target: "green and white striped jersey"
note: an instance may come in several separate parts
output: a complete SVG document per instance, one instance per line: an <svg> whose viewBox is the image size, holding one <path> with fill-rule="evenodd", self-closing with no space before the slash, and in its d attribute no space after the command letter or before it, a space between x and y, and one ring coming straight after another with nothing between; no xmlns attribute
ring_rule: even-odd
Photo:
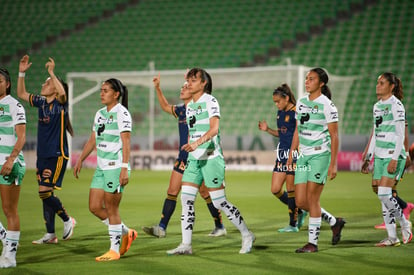
<svg viewBox="0 0 414 275"><path fill-rule="evenodd" d="M395 151L398 137L400 144L404 141L405 121L405 110L403 104L394 95L384 101L380 100L373 106L373 117L375 144L375 149L374 153L376 157L383 158L391 158ZM399 137L396 131L397 123L399 123L400 128L404 127L402 132ZM406 157L405 149L402 147L400 151L400 156L404 158Z"/></svg>
<svg viewBox="0 0 414 275"><path fill-rule="evenodd" d="M121 138L121 132L131 132L132 128L132 120L129 111L122 105L119 103L108 112L106 106L98 111L95 116L93 130L95 134L97 153L97 167L103 170L108 170L120 168L122 163L122 150L123 146Z"/></svg>
<svg viewBox="0 0 414 275"><path fill-rule="evenodd" d="M191 101L187 104L186 113L186 118L189 131L189 143L194 142L204 135L210 128L210 118L216 116L220 118L220 111L219 104L216 98L211 95L204 93L198 100L197 102ZM223 157L220 141L220 129L218 134L209 140L201 145L195 150L189 153L189 158L201 160L212 159L218 156Z"/></svg>
<svg viewBox="0 0 414 275"><path fill-rule="evenodd" d="M331 139L327 125L338 121L338 112L336 107L330 99L322 94L314 100L309 100L309 96L306 96L299 99L296 106L296 116L298 128L299 144L299 148L300 154L309 155L319 154L323 152L331 150Z"/></svg>
<svg viewBox="0 0 414 275"><path fill-rule="evenodd" d="M15 130L15 126L19 124L26 124L26 120L25 111L22 105L15 99L11 95L7 95L0 100L0 165L3 165L12 152L14 147L17 140L17 136ZM19 162L23 166L25 166L24 156L21 150L19 154L14 163Z"/></svg>

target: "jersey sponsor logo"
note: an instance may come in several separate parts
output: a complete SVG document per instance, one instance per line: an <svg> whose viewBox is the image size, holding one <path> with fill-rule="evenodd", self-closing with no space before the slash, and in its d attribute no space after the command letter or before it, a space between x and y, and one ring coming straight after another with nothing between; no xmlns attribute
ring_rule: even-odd
<svg viewBox="0 0 414 275"><path fill-rule="evenodd" d="M49 124L50 122L50 117L49 116L45 116L47 117L39 118L39 123Z"/></svg>
<svg viewBox="0 0 414 275"><path fill-rule="evenodd" d="M193 127L196 122L196 117L194 116L190 116L189 119L190 124L189 125L190 128L194 128Z"/></svg>
<svg viewBox="0 0 414 275"><path fill-rule="evenodd" d="M99 123L97 133L99 137L101 134L102 134L105 129L105 124L100 124Z"/></svg>
<svg viewBox="0 0 414 275"><path fill-rule="evenodd" d="M316 105L313 107L312 107L305 105L301 104L300 106L299 104L299 112L302 113L310 113L314 114L318 113L318 109L319 109L318 105Z"/></svg>
<svg viewBox="0 0 414 275"><path fill-rule="evenodd" d="M302 126L305 122L309 121L310 117L309 113L305 113L307 114L302 115L304 114L301 115L300 120L300 124L302 124Z"/></svg>
<svg viewBox="0 0 414 275"><path fill-rule="evenodd" d="M377 128L380 126L383 121L383 120L382 116L377 116L375 119L375 124Z"/></svg>
<svg viewBox="0 0 414 275"><path fill-rule="evenodd" d="M377 110L379 109L374 110L374 116L387 116L389 114L389 110L388 107L383 110Z"/></svg>
<svg viewBox="0 0 414 275"><path fill-rule="evenodd" d="M212 114L216 114L219 113L218 110L218 109L219 108L215 107L210 108L212 109Z"/></svg>

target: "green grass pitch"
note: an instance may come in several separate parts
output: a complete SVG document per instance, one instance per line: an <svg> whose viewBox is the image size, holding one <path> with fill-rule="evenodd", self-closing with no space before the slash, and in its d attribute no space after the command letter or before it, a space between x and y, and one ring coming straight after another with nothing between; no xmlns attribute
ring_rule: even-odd
<svg viewBox="0 0 414 275"><path fill-rule="evenodd" d="M380 203L371 188L370 176L349 172L339 172L336 179L327 183L321 201L322 206L335 215L344 217L347 222L343 232L341 242L335 246L330 245L331 233L328 224L323 224L319 242L319 252L311 254L295 254L295 249L304 245L307 241L307 220L304 227L299 233L278 233L277 229L286 226L288 222L287 207L281 204L270 192L271 172L238 172L230 171L226 173L227 195L228 199L239 208L247 224L257 237L251 254L245 255L238 254L241 244L241 236L235 227L224 217L224 223L228 231L227 237L213 238L206 236L212 230L214 225L203 199L198 196L196 204L196 222L193 237L193 256L167 256L165 251L176 247L181 241L180 219L181 209L180 200L170 222L166 239L158 239L145 235L140 227L158 223L170 176L170 171L133 171L122 200L120 209L122 220L129 226L138 230L138 237L128 252L119 261L102 263L95 262L95 258L108 250L109 246L107 228L88 211L89 183L94 170L83 169L79 180L73 179L72 170L67 170L62 191L55 192L63 202L70 215L74 216L78 222L71 240L61 241L63 225L60 219L56 217L56 232L60 239L58 245L32 245L30 241L40 238L45 232L41 208L34 171L30 170L26 173L21 192L19 210L21 222L21 238L17 256L18 265L15 269L0 270L1 274L266 274L405 274L412 273L414 254L414 243L388 248L375 248L374 244L387 236L386 232L374 229L374 225L382 222ZM406 174L404 180L399 185L400 196L407 201L414 201L414 174ZM6 220L1 211L0 218L5 226Z"/></svg>

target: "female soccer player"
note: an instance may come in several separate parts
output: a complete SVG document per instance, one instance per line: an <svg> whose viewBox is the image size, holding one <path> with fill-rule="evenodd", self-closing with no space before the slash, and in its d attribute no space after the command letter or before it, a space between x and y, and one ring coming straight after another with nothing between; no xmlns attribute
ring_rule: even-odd
<svg viewBox="0 0 414 275"><path fill-rule="evenodd" d="M33 107L38 108L37 156L37 176L39 187L39 195L43 204L43 214L46 225L47 233L41 238L32 242L34 244L56 244L58 240L55 233L55 213L64 221L63 240L67 240L71 238L76 222L74 218L69 216L61 201L54 193L54 189L61 190L63 179L69 157L68 150L68 144L66 130L73 136L73 130L69 119L68 110L68 85L55 75L54 71L55 67L55 62L51 57L45 66L50 76L42 86L40 95L31 94L26 91L25 82L25 72L30 68L32 63L29 63L29 56L25 54L20 61L19 68L19 75L17 89L17 93L19 98L28 102Z"/></svg>
<svg viewBox="0 0 414 275"><path fill-rule="evenodd" d="M405 166L400 178L395 180L395 184L392 188L392 195L397 201L399 205L403 212L403 214L407 220L410 220L410 214L414 208L414 204L410 202L406 202L405 200L401 198L397 190L398 183L403 180L403 178L405 171L411 164L411 158L409 152L409 143L408 139L409 139L408 121L406 119L405 124L405 134L404 145L407 155ZM362 172L364 173L368 171L369 162L364 161L366 160L367 153L369 146L369 142L366 146L362 155L362 160L364 160ZM383 222L374 226L377 229L381 229L386 230L385 222ZM372 185L373 192L378 195L378 185ZM396 95L395 95L399 100L403 100ZM371 135L369 141L372 141ZM374 184L378 182L373 182Z"/></svg>
<svg viewBox="0 0 414 275"><path fill-rule="evenodd" d="M164 202L161 219L158 225L147 227L143 227L143 231L148 234L160 238L166 237L166 229L176 206L177 197L181 189L181 182L185 167L187 163L188 154L189 153L181 149L181 147L188 142L188 130L185 111L187 103L191 100L192 96L188 88L188 84L186 81L181 89L180 98L185 103L178 105L171 105L164 96L160 86L160 75L153 78L153 80L160 106L166 112L178 119L179 136L180 142L180 149L178 157L175 162L171 175L169 185L167 192L167 197ZM214 207L209 194L204 184L200 188L200 194L205 199L208 208L215 222L215 227L209 236L216 237L223 236L227 233L222 221L220 212ZM211 82L210 80L209 91L211 94Z"/></svg>
<svg viewBox="0 0 414 275"><path fill-rule="evenodd" d="M18 212L18 205L20 190L20 186L25 173L25 164L22 149L25 143L26 123L25 111L22 105L10 95L11 91L11 82L9 73L6 69L0 68L0 169L0 192L3 212L7 219L7 231L0 221L0 239L3 245L3 249L0 259L0 268L16 267L16 254L20 237L20 222Z"/></svg>
<svg viewBox="0 0 414 275"><path fill-rule="evenodd" d="M332 244L337 244L340 240L342 228L344 227L345 221L341 218L336 218L325 210L320 205L320 196L322 192L328 176L331 180L335 178L337 173L338 131L338 113L336 108L330 99L331 93L327 85L328 81L328 75L322 68L314 68L307 73L305 81L305 87L308 95L298 100L296 107L297 117L297 125L292 142L290 154L287 165L291 165L293 156L300 149L296 165L295 182L296 205L300 208L309 211L308 242L305 246L296 250L297 253L312 252L318 252L318 247L317 247L322 218L329 223L333 232Z"/></svg>
<svg viewBox="0 0 414 275"><path fill-rule="evenodd" d="M395 219L399 220L404 245L412 240L412 227L411 222L406 219L397 201L392 195L392 188L403 172L406 160L406 149L404 148L405 130L405 110L403 105L399 99L403 97L403 93L401 81L393 73L387 72L380 75L377 80L376 93L379 100L374 106L373 111L373 126L374 130L366 156L365 162L362 168L362 173L368 173L368 163L374 156L373 186L378 186L378 197L382 206L382 211L388 237L375 245L379 247L390 246L400 246L400 241L397 236Z"/></svg>
<svg viewBox="0 0 414 275"><path fill-rule="evenodd" d="M167 251L167 255L180 254L192 254L192 235L195 218L195 201L198 190L203 181L206 186L215 207L226 214L228 218L237 228L241 232L242 238L242 247L239 253L244 254L250 252L255 238L252 232L249 231L238 209L227 200L223 183L225 168L224 159L220 143L220 133L219 129L220 111L218 100L207 92L208 77L205 70L198 68L193 68L187 73L188 87L192 95L192 100L187 104L186 113L186 118L189 131L189 139L188 143L182 146L182 149L189 152L189 156L182 180L181 200L182 206L181 226L182 230L182 242L177 248Z"/></svg>
<svg viewBox="0 0 414 275"><path fill-rule="evenodd" d="M123 224L119 212L119 206L124 188L129 183L130 169L129 165L130 147L130 136L132 128L132 121L131 116L128 110L128 89L117 79L112 78L107 80L102 84L100 93L101 102L106 106L96 112L91 135L84 147L82 152L74 168L74 174L76 179L81 170L82 163L91 152L96 148L97 150L97 167L92 180L89 201L91 212L103 221L107 219L110 239L110 250L104 254L96 258L96 261L108 261L119 260L121 254L124 254L129 248L132 242L136 237L136 231L127 229ZM122 104L118 102L122 98ZM122 247L120 241L122 237Z"/></svg>
<svg viewBox="0 0 414 275"><path fill-rule="evenodd" d="M282 202L287 205L288 205L290 221L288 226L277 231L282 232L298 232L303 223L306 212L296 207L295 198L294 176L295 172L286 165L293 136L296 127L295 110L296 101L293 93L287 84L283 84L274 90L273 95L273 100L278 109L276 122L277 126L277 129L270 129L266 121L259 121L259 129L279 138L279 142L277 146L276 153L277 155L272 175L271 192ZM283 190L283 183L286 181L287 192Z"/></svg>

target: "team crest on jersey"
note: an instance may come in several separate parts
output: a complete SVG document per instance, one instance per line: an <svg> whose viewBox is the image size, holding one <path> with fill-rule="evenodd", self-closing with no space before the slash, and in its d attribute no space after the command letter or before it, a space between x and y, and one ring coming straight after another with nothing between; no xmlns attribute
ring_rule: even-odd
<svg viewBox="0 0 414 275"><path fill-rule="evenodd" d="M0 116L3 116L4 114L4 108L2 107L0 107Z"/></svg>
<svg viewBox="0 0 414 275"><path fill-rule="evenodd" d="M197 107L196 114L198 115L202 113L202 107L200 105Z"/></svg>
<svg viewBox="0 0 414 275"><path fill-rule="evenodd" d="M287 114L285 117L285 122L289 122L290 118L289 114L288 116Z"/></svg>

